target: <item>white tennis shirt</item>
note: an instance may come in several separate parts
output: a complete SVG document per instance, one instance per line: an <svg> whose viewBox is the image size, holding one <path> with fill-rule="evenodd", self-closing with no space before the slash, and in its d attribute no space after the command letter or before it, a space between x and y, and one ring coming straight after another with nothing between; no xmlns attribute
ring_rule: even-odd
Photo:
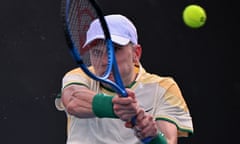
<svg viewBox="0 0 240 144"><path fill-rule="evenodd" d="M192 120L189 110L180 90L176 82L170 77L161 77L157 75L148 73L140 65L140 68L136 68L139 72L138 76L135 82L131 87L131 88L135 93L141 107L144 108L147 112L152 114L156 120L165 120L170 122L176 125L178 129L178 137L187 136L193 133L193 129ZM124 122L118 119L102 118L91 118L81 119L66 113L68 119L67 140L67 144L134 144L140 144L141 142L136 138L132 129L126 128L124 126ZM82 84L87 86L92 90L109 95L116 95L113 92L100 86L99 82L94 81L88 77L82 72L80 68L77 68L70 71L65 75L63 79L62 88L70 84ZM63 111L65 110L60 98L56 98L55 102L57 109Z"/></svg>

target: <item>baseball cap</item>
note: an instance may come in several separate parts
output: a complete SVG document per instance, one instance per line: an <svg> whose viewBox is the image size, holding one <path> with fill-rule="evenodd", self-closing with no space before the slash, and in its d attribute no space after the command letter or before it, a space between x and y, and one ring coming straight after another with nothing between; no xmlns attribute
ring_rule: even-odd
<svg viewBox="0 0 240 144"><path fill-rule="evenodd" d="M125 45L132 41L133 44L137 44L138 42L138 38L136 29L133 23L126 17L122 15L118 14L112 14L104 17L107 23L110 33L112 41L117 44L121 45ZM98 19L96 19L92 22L91 23L89 29L88 28L85 44L82 46L84 47L89 44L93 41L97 39L103 39L105 38L104 33L101 27L101 25Z"/></svg>

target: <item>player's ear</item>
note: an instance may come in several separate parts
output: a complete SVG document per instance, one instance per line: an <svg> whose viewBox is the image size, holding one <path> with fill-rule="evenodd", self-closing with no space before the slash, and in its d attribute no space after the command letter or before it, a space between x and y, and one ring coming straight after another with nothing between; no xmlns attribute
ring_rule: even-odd
<svg viewBox="0 0 240 144"><path fill-rule="evenodd" d="M133 59L134 63L138 63L140 60L142 52L142 48L140 44L136 44L132 46L134 47L134 52Z"/></svg>
<svg viewBox="0 0 240 144"><path fill-rule="evenodd" d="M140 60L142 53L142 48L140 44L133 45L135 46L135 53L138 60Z"/></svg>

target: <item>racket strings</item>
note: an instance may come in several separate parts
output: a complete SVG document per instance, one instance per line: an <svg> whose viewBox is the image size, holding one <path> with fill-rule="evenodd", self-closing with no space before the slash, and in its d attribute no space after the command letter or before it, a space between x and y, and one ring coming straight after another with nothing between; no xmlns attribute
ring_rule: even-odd
<svg viewBox="0 0 240 144"><path fill-rule="evenodd" d="M84 49L82 46L84 45L86 38L86 33L92 20L96 18L97 17L96 14L95 10L92 6L90 2L87 0L69 0L70 4L68 12L68 16L69 28L70 32L72 35L71 36L74 42L75 46L78 50L80 54L85 65L89 66L91 65L89 57L89 53L88 50Z"/></svg>
<svg viewBox="0 0 240 144"><path fill-rule="evenodd" d="M109 61L109 55L106 46L106 41L102 40L97 40L94 44L89 47L84 47L83 49L83 46L86 40L86 34L91 22L98 17L94 7L92 5L89 0L69 0L69 6L67 12L68 29L71 35L71 38L73 42L74 46L78 51L84 64L84 65L88 66L89 71L94 72L94 74L100 77L104 77L108 76L109 72L107 72L107 70L110 66L108 65Z"/></svg>
<svg viewBox="0 0 240 144"><path fill-rule="evenodd" d="M82 46L85 40L85 36L86 30L84 27L89 25L90 22L87 22L86 15L87 14L83 13L83 9L87 8L87 2L86 0L80 1L82 0L71 0L71 3L69 11L69 18L70 30L74 39L76 45L79 49Z"/></svg>
<svg viewBox="0 0 240 144"><path fill-rule="evenodd" d="M99 40L90 50L90 56L91 64L94 68L95 74L100 77L105 75L109 62L108 61L109 59L107 51L105 42L103 40Z"/></svg>

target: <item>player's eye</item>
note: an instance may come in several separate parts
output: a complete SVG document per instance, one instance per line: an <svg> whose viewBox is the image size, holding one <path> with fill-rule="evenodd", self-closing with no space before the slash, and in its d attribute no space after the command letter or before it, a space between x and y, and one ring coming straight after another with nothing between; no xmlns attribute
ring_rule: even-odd
<svg viewBox="0 0 240 144"><path fill-rule="evenodd" d="M99 57L103 55L103 51L99 49L92 49L91 51L91 55L95 57Z"/></svg>
<svg viewBox="0 0 240 144"><path fill-rule="evenodd" d="M118 45L120 44L113 43L114 48L115 52L116 52L122 48L124 46Z"/></svg>

